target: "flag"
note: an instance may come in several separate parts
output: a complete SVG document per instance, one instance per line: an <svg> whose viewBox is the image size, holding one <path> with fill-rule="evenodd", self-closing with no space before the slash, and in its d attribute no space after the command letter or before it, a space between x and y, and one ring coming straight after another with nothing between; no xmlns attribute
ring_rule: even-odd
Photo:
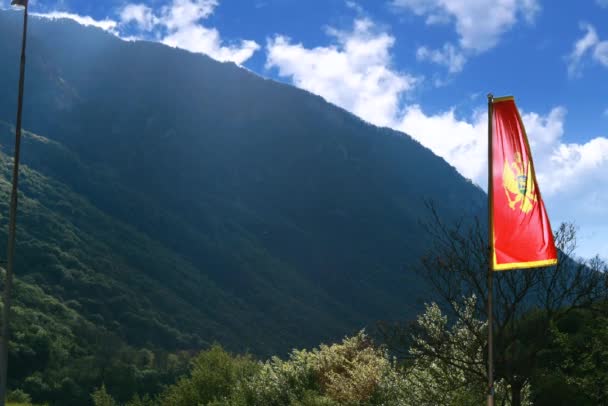
<svg viewBox="0 0 608 406"><path fill-rule="evenodd" d="M513 97L493 98L492 105L492 152L492 173L490 199L492 239L491 252L493 260L493 271L553 265L557 263L557 253L548 217L543 203L535 174L531 153L524 126Z"/></svg>
<svg viewBox="0 0 608 406"><path fill-rule="evenodd" d="M26 7L28 2L28 0L12 0L11 5L19 6L23 6Z"/></svg>

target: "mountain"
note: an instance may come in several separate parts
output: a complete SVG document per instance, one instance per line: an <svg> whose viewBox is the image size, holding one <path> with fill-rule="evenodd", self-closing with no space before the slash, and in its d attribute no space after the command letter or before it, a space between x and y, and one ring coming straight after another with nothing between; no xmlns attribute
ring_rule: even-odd
<svg viewBox="0 0 608 406"><path fill-rule="evenodd" d="M310 93L260 77L233 64L220 63L204 56L148 42L125 42L105 32L69 21L32 18L30 25L24 113L25 138L22 150L21 197L19 208L16 275L20 281L78 317L136 347L152 346L169 350L196 349L217 341L229 348L263 355L331 340L382 319L411 317L427 297L413 269L430 244L419 222L429 214L424 201L431 200L445 219L456 219L484 209L484 193L444 161L405 134L373 126ZM8 184L17 84L21 21L18 13L0 11L0 89L1 198L0 257L5 255Z"/></svg>

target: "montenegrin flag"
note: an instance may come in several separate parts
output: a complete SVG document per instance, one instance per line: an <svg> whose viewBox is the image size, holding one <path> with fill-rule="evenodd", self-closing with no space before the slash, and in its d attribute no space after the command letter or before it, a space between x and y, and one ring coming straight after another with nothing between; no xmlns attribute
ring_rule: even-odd
<svg viewBox="0 0 608 406"><path fill-rule="evenodd" d="M492 161L492 172L490 200L491 217L493 236L492 244L493 270L502 270L528 268L552 265L557 264L557 253L548 217L541 196L534 170L531 152L524 127L513 97L492 98L492 123L491 127L492 147L491 153Z"/></svg>

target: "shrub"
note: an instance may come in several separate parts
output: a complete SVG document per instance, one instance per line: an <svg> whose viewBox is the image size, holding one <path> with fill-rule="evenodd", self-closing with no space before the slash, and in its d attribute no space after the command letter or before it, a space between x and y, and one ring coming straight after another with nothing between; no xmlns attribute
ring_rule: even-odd
<svg viewBox="0 0 608 406"><path fill-rule="evenodd" d="M258 374L243 385L244 397L247 405L317 405L382 404L390 398L397 399L401 390L395 365L390 360L385 350L374 346L363 331L352 337L346 338L340 343L329 346L323 345L311 351L296 350L291 353L288 360L284 361L276 357L265 363Z"/></svg>
<svg viewBox="0 0 608 406"><path fill-rule="evenodd" d="M117 404L113 398L106 390L105 383L100 388L95 391L91 396L95 406L117 406Z"/></svg>
<svg viewBox="0 0 608 406"><path fill-rule="evenodd" d="M215 345L208 350L200 353L193 361L190 376L181 379L174 385L168 388L161 397L161 404L175 406L205 405L215 401L223 401L229 398L238 384L256 373L259 369L259 363L255 361L249 356L234 356L223 350L221 346Z"/></svg>
<svg viewBox="0 0 608 406"><path fill-rule="evenodd" d="M27 404L31 402L31 398L28 394L23 391L19 389L18 389L8 392L7 397L7 402L22 403Z"/></svg>

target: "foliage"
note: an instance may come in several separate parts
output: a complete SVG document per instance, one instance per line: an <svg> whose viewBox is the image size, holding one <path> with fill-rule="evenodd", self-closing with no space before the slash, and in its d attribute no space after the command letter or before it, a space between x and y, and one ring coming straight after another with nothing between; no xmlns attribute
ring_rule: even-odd
<svg viewBox="0 0 608 406"><path fill-rule="evenodd" d="M479 405L485 402L487 382L483 379L485 372L484 352L486 343L478 341L478 336L486 330L486 323L475 319L476 297L472 296L463 301L462 305L454 304L454 308L459 315L455 322L450 324L447 318L436 303L428 304L425 312L418 317L416 333L413 338L414 344L409 350L411 358L405 372L405 380L408 390L406 404L414 406L435 405ZM509 384L500 380L495 386L495 404L511 405ZM522 405L530 405L530 388L528 384L522 389ZM475 330L478 334L473 334Z"/></svg>
<svg viewBox="0 0 608 406"><path fill-rule="evenodd" d="M214 345L208 350L200 353L192 362L189 376L181 379L174 385L167 389L161 397L160 403L175 406L203 405L226 400L238 384L257 373L259 366L250 356L233 356L225 351L218 345Z"/></svg>
<svg viewBox="0 0 608 406"><path fill-rule="evenodd" d="M104 383L100 388L95 391L91 396L93 400L94 406L118 406L112 396L107 393L106 388Z"/></svg>
<svg viewBox="0 0 608 406"><path fill-rule="evenodd" d="M481 379L484 375L483 348L469 328L462 326L466 322L472 322L472 328L481 331L485 330L485 324L473 318L472 308L475 306L476 298L472 297L466 301L462 309L463 315L450 329L448 319L441 311L438 305L434 303L427 306L425 313L419 316L417 321L418 333L414 338L414 344L409 350L411 358L406 372L405 379L410 390L410 405L432 405L436 404L453 405L459 404L466 405L482 404L484 400L486 383Z"/></svg>
<svg viewBox="0 0 608 406"><path fill-rule="evenodd" d="M182 353L172 354L160 349L136 349L127 345L116 335L82 318L77 312L36 287L17 279L15 283L15 300L13 308L12 339L9 346L9 385L18 393L26 392L34 402L67 405L85 405L91 402L89 393L103 382L109 383L111 394L121 401L129 400L135 393L159 393L164 385L173 383L178 376L185 372L189 355Z"/></svg>
<svg viewBox="0 0 608 406"><path fill-rule="evenodd" d="M10 391L8 392L7 397L7 402L14 403L29 403L31 402L31 398L28 394L23 391L19 389L15 389L17 390Z"/></svg>
<svg viewBox="0 0 608 406"><path fill-rule="evenodd" d="M16 296L9 378L13 387L25 388L35 401L47 400L61 404L87 404L93 389L105 382L108 392L120 403L147 392L154 396L163 385L173 383L181 370L170 365L186 351L194 352L218 341L231 351L249 350L259 356L284 355L293 347L310 347L323 340L332 341L386 314L397 315L414 303L418 280L401 268L415 261L426 245L416 234L423 196L449 196L442 209L450 216L479 207L483 193L458 175L453 168L406 135L371 126L313 95L261 78L231 64L221 64L206 57L142 42L130 43L68 21L31 20L24 122L27 130L23 134L15 276L23 289ZM0 11L0 52L4 57L0 76L0 120L13 120L18 60L15 39L21 22L13 13ZM11 123L0 122L0 258L5 256L6 223L14 128ZM410 176L422 166L430 170Z"/></svg>
<svg viewBox="0 0 608 406"><path fill-rule="evenodd" d="M125 406L141 406L156 405L157 403L156 401L152 399L152 397L148 394L145 395L140 397L137 393L130 401L125 404Z"/></svg>
<svg viewBox="0 0 608 406"><path fill-rule="evenodd" d="M26 277L62 303L71 302L81 316L113 332L134 347L159 347L170 351L205 348L216 340L234 352L247 349L260 356L286 353L293 347L311 347L321 341L332 341L388 314L396 316L416 303L419 281L403 269L413 264L428 244L419 234L424 197L438 199L446 216L477 210L483 203L483 192L458 175L457 171L407 135L375 127L309 93L252 75L250 71L200 55L144 42L127 43L104 32L67 21L31 19L24 123L27 131L23 141L22 203L19 215L18 277ZM0 12L0 53L5 57L0 69L0 120L13 121L18 57L19 19L11 12ZM0 124L3 179L9 178L13 139L12 124Z"/></svg>
<svg viewBox="0 0 608 406"><path fill-rule="evenodd" d="M534 389L533 394L534 404L541 406L562 403L581 405L599 405L608 403L608 365L606 361L608 354L608 317L605 303L600 313L587 310L579 310L572 312L558 322L552 325L549 332L550 341L542 353L542 364L535 372L532 380Z"/></svg>
<svg viewBox="0 0 608 406"><path fill-rule="evenodd" d="M190 375L167 389L156 401L163 405L258 405L326 406L335 405L368 405L399 404L404 389L396 365L389 358L385 350L375 347L365 333L361 332L354 337L346 338L339 344L323 345L311 351L294 349L286 360L275 357L263 363L256 362L246 356L232 356L217 346L200 354L193 362Z"/></svg>
<svg viewBox="0 0 608 406"><path fill-rule="evenodd" d="M136 395L126 406L169 406L192 405L217 406L299 406L378 405L423 406L439 405L470 406L484 404L486 383L483 379L485 343L478 342L470 326L483 332L486 324L475 318L476 297L470 297L463 301L463 307L456 306L461 316L452 323L436 303L429 304L417 320L408 359L401 366L388 356L386 349L376 346L363 331L334 345L322 345L312 350L293 350L285 360L275 356L265 362L256 361L250 356L231 355L216 344L192 359L189 373L156 397ZM562 404L593 405L606 403L606 379L608 368L603 358L608 348L607 329L608 317L579 310L560 320L550 332L549 344L543 350L541 365L520 390L520 404L525 406ZM504 378L495 383L496 405L511 406L513 389ZM101 399L112 402L104 387L96 392ZM589 354L581 358L581 346ZM533 313L529 319L536 320Z"/></svg>

